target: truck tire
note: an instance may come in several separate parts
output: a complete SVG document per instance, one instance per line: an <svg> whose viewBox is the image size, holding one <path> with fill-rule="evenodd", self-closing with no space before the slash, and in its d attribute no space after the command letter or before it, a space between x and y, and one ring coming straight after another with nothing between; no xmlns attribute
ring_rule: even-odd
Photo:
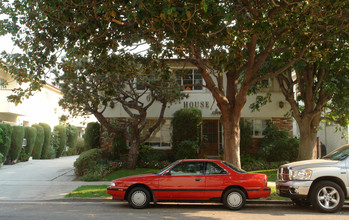
<svg viewBox="0 0 349 220"><path fill-rule="evenodd" d="M310 196L312 205L318 210L322 212L329 213L333 213L338 211L342 209L344 202L344 193L341 187L337 184L331 181L323 181L316 183L316 184L312 190Z"/></svg>

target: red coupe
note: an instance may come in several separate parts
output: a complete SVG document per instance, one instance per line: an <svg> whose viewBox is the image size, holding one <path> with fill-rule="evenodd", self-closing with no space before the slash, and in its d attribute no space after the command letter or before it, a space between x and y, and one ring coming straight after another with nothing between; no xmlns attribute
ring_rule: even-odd
<svg viewBox="0 0 349 220"><path fill-rule="evenodd" d="M147 207L150 202L173 201L180 202L202 202L206 201L215 202L221 202L228 208L234 210L238 210L245 206L246 199L251 199L263 197L268 197L271 189L267 187L267 178L265 174L258 174L248 173L224 161L218 160L209 160L192 159L188 160L178 160L156 174L150 174L131 176L113 180L112 184L107 189L108 194L112 195L113 199L122 200L127 200L131 207L139 209Z"/></svg>

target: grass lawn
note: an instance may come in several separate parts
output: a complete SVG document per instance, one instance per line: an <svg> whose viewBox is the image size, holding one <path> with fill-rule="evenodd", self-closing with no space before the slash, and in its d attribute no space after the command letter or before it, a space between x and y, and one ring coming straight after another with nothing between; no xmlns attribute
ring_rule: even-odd
<svg viewBox="0 0 349 220"><path fill-rule="evenodd" d="M65 196L67 198L111 198L111 197L107 192L106 187L107 189L108 185L85 185L77 188L73 191Z"/></svg>
<svg viewBox="0 0 349 220"><path fill-rule="evenodd" d="M78 188L64 197L69 198L111 198L111 196L107 194L106 189L108 185L85 185ZM121 169L112 173L108 176L103 179L103 181L110 181L115 179L132 175L143 174L154 173L160 170L152 169L142 168L138 168L134 170ZM276 175L277 169L273 169L271 170L266 170L252 171L252 173L260 173L267 174L268 178L268 181L276 181ZM281 197L276 194L275 190L275 186L270 186L271 190L271 195L267 198L259 198L265 200L290 200L287 198Z"/></svg>
<svg viewBox="0 0 349 220"><path fill-rule="evenodd" d="M268 181L275 182L277 179L277 169L272 169L268 170L264 170L252 171L249 172L253 173L257 173L266 174L267 176Z"/></svg>

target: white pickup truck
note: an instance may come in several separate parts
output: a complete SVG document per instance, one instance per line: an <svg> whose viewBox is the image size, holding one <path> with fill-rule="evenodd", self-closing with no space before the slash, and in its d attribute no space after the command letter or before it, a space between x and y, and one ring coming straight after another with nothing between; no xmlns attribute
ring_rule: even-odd
<svg viewBox="0 0 349 220"><path fill-rule="evenodd" d="M276 190L278 195L285 197L291 198L294 203L298 205L311 205L322 212L338 212L343 206L344 200L349 198L349 145L345 145L335 150L321 159L301 161L286 164L279 167L277 175Z"/></svg>

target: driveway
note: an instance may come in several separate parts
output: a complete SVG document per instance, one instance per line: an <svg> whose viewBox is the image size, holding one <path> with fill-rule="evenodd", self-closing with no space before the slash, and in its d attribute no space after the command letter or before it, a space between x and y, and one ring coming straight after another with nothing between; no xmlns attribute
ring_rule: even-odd
<svg viewBox="0 0 349 220"><path fill-rule="evenodd" d="M75 178L74 169L73 165L78 156L70 156L68 157L64 157L48 160L31 160L27 162L23 162L13 165L5 165L0 168L0 201L9 200L45 200L62 199L67 194L76 188L82 185L102 185L111 183L109 182L87 182L73 181Z"/></svg>

